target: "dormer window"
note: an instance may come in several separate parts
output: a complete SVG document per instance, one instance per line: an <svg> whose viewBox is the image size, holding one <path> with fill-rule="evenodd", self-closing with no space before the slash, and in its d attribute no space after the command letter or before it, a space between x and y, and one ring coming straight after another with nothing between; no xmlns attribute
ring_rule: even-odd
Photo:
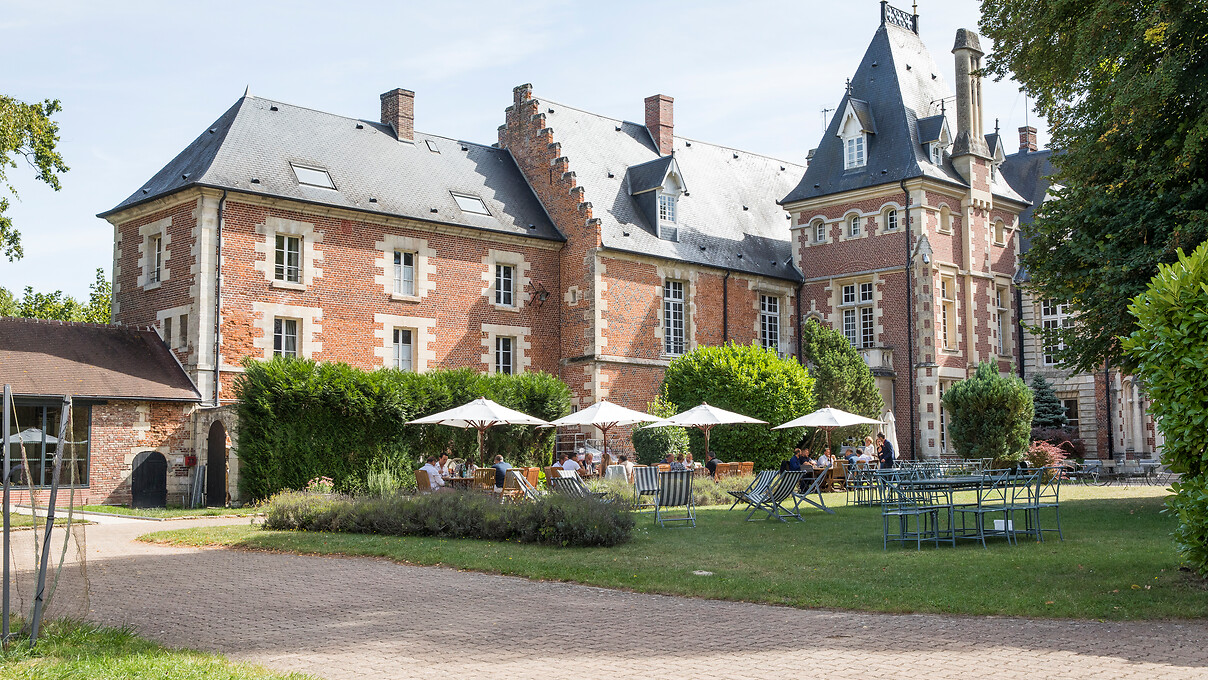
<svg viewBox="0 0 1208 680"><path fill-rule="evenodd" d="M931 151L931 162L936 165L943 165L943 147L938 143L930 143Z"/></svg>
<svg viewBox="0 0 1208 680"><path fill-rule="evenodd" d="M860 167L866 165L865 154L865 137L862 133L845 139L845 169L850 169Z"/></svg>
<svg viewBox="0 0 1208 680"><path fill-rule="evenodd" d="M838 135L842 141L843 147L844 169L849 170L867 166L868 135L876 132L870 109L866 102L855 99L849 99L839 126Z"/></svg>
<svg viewBox="0 0 1208 680"><path fill-rule="evenodd" d="M658 205L659 221L662 223L675 224L677 220L676 216L677 200L677 196L667 193L659 193L658 198Z"/></svg>

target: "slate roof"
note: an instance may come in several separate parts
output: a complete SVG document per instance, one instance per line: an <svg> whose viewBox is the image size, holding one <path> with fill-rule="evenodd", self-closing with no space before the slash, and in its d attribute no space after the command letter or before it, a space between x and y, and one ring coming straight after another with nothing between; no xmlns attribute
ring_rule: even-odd
<svg viewBox="0 0 1208 680"><path fill-rule="evenodd" d="M674 163L674 155L668 155L628 168L627 173L628 186L630 194L634 195L655 189L661 186L664 179Z"/></svg>
<svg viewBox="0 0 1208 680"><path fill-rule="evenodd" d="M191 186L206 186L426 221L551 240L564 240L507 151L489 146L416 132L414 144L398 142L388 126L245 95L140 189L112 209L98 215L102 217ZM337 190L300 185L289 163L327 169ZM450 191L481 197L492 215L482 215L461 211Z"/></svg>
<svg viewBox="0 0 1208 680"><path fill-rule="evenodd" d="M202 396L155 330L114 325L60 322L9 317L0 319L0 383L11 384L14 395L31 396L71 395L78 398L200 402Z"/></svg>
<svg viewBox="0 0 1208 680"><path fill-rule="evenodd" d="M639 204L642 196L632 196L629 181L648 183L646 176L658 173L660 155L648 130L641 124L617 120L541 99L547 123L593 209L593 217L600 218L603 247L610 249L638 253L799 282L803 278L792 262L790 220L775 201L792 187L804 170L803 166L726 147L677 136L673 138L673 153L687 191L677 202L678 242L657 238L655 226ZM628 170L647 164L635 177Z"/></svg>
<svg viewBox="0 0 1208 680"><path fill-rule="evenodd" d="M919 177L927 177L968 186L947 158L938 166L932 163L923 147L918 124L921 119L930 119L942 113L941 100L953 97L939 70L919 36L907 29L883 23L877 30L851 82L851 94L844 95L802 179L780 202L789 203ZM869 136L866 166L848 171L844 169L842 141L837 135L849 100L866 101L874 119L877 133ZM1021 198L1003 181L996 178L991 187L993 195L1021 202ZM929 121L924 127L936 125Z"/></svg>
<svg viewBox="0 0 1208 680"><path fill-rule="evenodd" d="M1011 186L1032 204L1020 213L1019 218L1022 228L1020 242L1021 253L1028 250L1030 246L1027 227L1032 223L1034 210L1043 203L1051 185L1051 176L1055 171L1051 161L1052 151L1047 149L1033 152L1020 152L1006 156L999 172Z"/></svg>
<svg viewBox="0 0 1208 680"><path fill-rule="evenodd" d="M944 115L937 115L924 118L919 118L917 122L918 132L918 141L921 143L930 143L939 141L942 137L942 133L946 119Z"/></svg>

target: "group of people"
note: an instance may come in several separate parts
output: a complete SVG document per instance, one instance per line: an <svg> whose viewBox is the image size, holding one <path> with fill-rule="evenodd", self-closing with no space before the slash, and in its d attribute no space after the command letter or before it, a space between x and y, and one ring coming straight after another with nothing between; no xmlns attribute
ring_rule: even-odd
<svg viewBox="0 0 1208 680"><path fill-rule="evenodd" d="M447 488L447 479L454 476L456 471L447 454L442 454L439 456L431 455L427 457L425 464L420 469L427 473L431 490L438 491ZM511 465L505 462L502 455L495 455L492 467L495 472L495 486L497 491L502 489L505 479L507 470L511 469ZM466 463L471 474L476 468L473 463Z"/></svg>
<svg viewBox="0 0 1208 680"><path fill-rule="evenodd" d="M881 470L895 467L896 455L893 446L885 437L884 433L877 433L875 443L873 437L865 437L865 446L853 449L845 458L850 467L854 468L861 464L870 466L877 461ZM781 469L792 471L830 468L835 460L828 445L816 459L813 459L804 436L794 449L794 454L782 465Z"/></svg>

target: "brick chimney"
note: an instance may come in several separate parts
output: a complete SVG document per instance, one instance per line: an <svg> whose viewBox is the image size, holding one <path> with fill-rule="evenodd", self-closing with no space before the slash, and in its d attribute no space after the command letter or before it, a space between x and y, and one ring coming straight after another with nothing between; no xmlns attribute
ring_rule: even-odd
<svg viewBox="0 0 1208 680"><path fill-rule="evenodd" d="M398 140L410 142L414 140L414 92L406 89L397 88L380 95L381 105L381 123L390 126L395 133Z"/></svg>
<svg viewBox="0 0 1208 680"><path fill-rule="evenodd" d="M657 94L645 98L645 123L656 144L661 155L671 154L673 149L673 98L665 95Z"/></svg>
<svg viewBox="0 0 1208 680"><path fill-rule="evenodd" d="M1019 152L1036 152L1038 148L1037 128L1031 126L1019 127Z"/></svg>

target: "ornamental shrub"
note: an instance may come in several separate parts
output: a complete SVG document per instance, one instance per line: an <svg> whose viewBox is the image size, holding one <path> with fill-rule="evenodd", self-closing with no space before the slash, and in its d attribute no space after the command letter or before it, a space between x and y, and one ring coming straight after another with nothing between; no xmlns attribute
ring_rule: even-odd
<svg viewBox="0 0 1208 680"><path fill-rule="evenodd" d="M454 491L418 496L396 494L374 497L322 496L305 492L287 491L273 496L265 505L263 528L273 530L323 531L399 536L427 536L445 538L471 538L499 541L509 540L567 547L614 546L629 541L634 525L633 516L625 504L549 495L531 503L501 505L497 499L487 494Z"/></svg>
<svg viewBox="0 0 1208 680"><path fill-rule="evenodd" d="M803 353L815 382L813 391L816 398L814 408L831 407L879 420L885 409L884 401L871 370L867 363L843 333L812 319L802 328ZM874 432L871 425L836 428L831 434L832 441L836 443L852 438L860 440Z"/></svg>
<svg viewBox="0 0 1208 680"><path fill-rule="evenodd" d="M958 455L967 459L989 458L994 460L995 467L1010 467L1021 462L1028 450L1030 428L1033 416L1032 392L1022 380L1014 375L1002 376L994 365L983 362L977 368L973 376L955 384L944 393L943 404L949 415L947 427L948 435Z"/></svg>
<svg viewBox="0 0 1208 680"><path fill-rule="evenodd" d="M660 463L669 452L673 456L689 452L689 437L684 427L665 427L649 428L638 424L633 430L631 439L639 464L652 465ZM669 417L679 412L675 404L665 397L665 388L648 406L647 412L651 415L663 418Z"/></svg>
<svg viewBox="0 0 1208 680"><path fill-rule="evenodd" d="M1123 341L1123 349L1136 364L1136 373L1142 380L1151 402L1150 411L1164 437L1162 460L1172 471L1181 475L1180 481L1172 486L1175 492L1166 502L1168 511L1178 518L1179 523L1174 533L1175 543L1184 560L1202 575L1208 576L1208 388L1208 353L1204 352L1208 344L1208 243L1202 244L1189 256L1179 248L1177 264L1161 265L1146 291L1132 300L1128 310L1137 319L1137 329Z"/></svg>
<svg viewBox="0 0 1208 680"><path fill-rule="evenodd" d="M549 374L484 375L470 369L438 370L420 374L389 369L362 371L340 363L318 363L304 359L276 358L268 361L246 360L234 387L238 396L240 483L243 494L253 500L265 498L284 489L303 489L313 477L330 477L337 492L353 493L384 492L388 486L414 486L413 474L423 457L447 451L473 460L478 454L476 431L436 425L406 426L409 420L458 406L480 396L549 421L569 413L570 392L564 383ZM553 449L553 430L518 426L491 428L486 439L487 458L499 453L514 464L548 462Z"/></svg>
<svg viewBox="0 0 1208 680"><path fill-rule="evenodd" d="M1041 374L1037 373L1032 377L1031 386L1033 394L1034 412L1032 424L1032 428L1064 428L1069 422L1064 408L1052 386Z"/></svg>
<svg viewBox="0 0 1208 680"><path fill-rule="evenodd" d="M779 357L775 352L755 344L741 345L732 342L721 346L702 346L672 361L666 370L663 383L667 397L683 411L704 403L766 421L775 426L807 413L812 409L814 380L795 359ZM753 461L757 470L775 468L791 454L793 444L801 438L803 429L773 430L767 425L719 425L711 431L711 448L722 461ZM698 428L687 428L692 451L696 461L704 462L704 437Z"/></svg>

